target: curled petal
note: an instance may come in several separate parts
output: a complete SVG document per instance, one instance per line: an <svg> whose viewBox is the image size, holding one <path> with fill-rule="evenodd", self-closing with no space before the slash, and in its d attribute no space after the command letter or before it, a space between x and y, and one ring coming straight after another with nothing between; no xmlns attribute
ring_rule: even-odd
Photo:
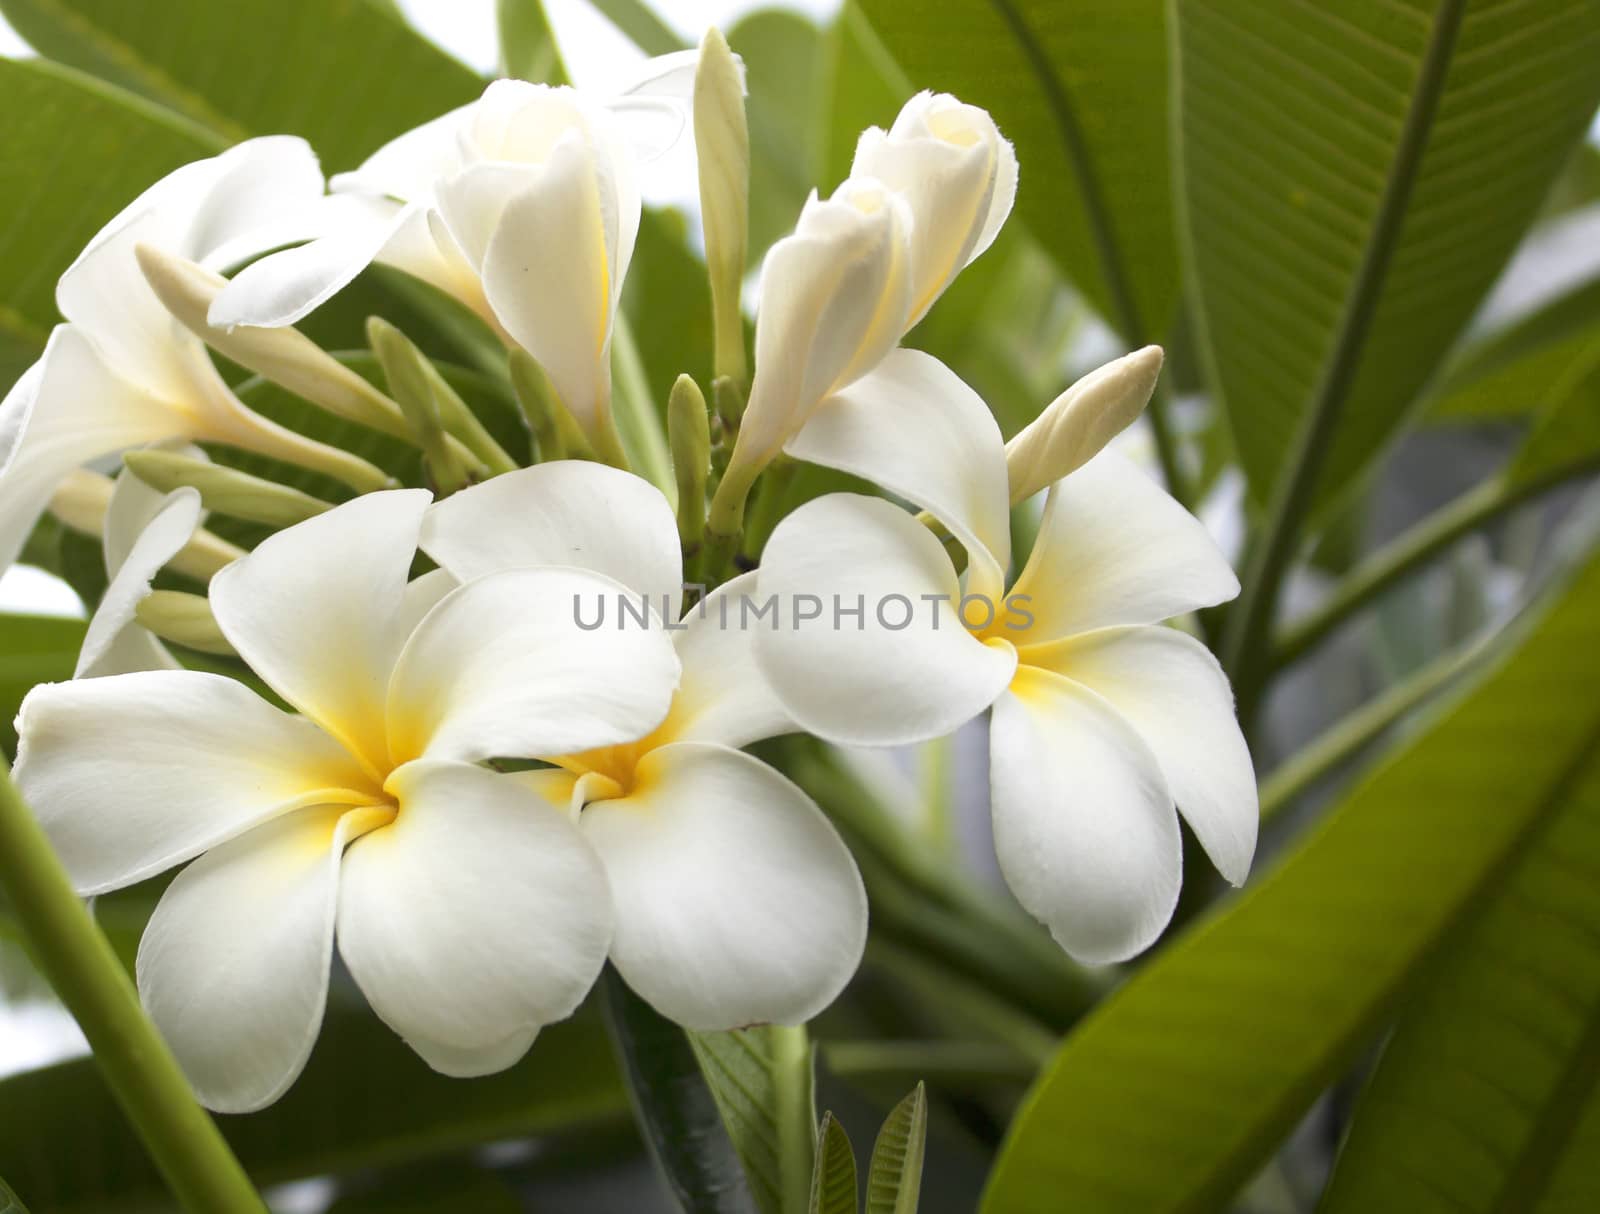
<svg viewBox="0 0 1600 1214"><path fill-rule="evenodd" d="M393 824L358 839L346 855L338 915L339 951L375 1011L434 1068L450 1075L480 1075L503 1069L523 1055L541 1026L572 1014L600 972L611 937L612 913L603 867L566 814L545 804L515 781L470 765L429 761L405 765L388 782L400 806Z"/></svg>
<svg viewBox="0 0 1600 1214"><path fill-rule="evenodd" d="M338 893L340 856L349 838L388 816L385 811L316 807L284 816L206 853L178 875L163 895L141 939L136 966L141 997L203 1104L219 1112L239 1113L262 1108L279 1098L301 1073L319 1032L325 1008Z"/></svg>
<svg viewBox="0 0 1600 1214"><path fill-rule="evenodd" d="M310 805L371 803L379 792L348 754L307 719L281 712L234 679L192 671L150 671L38 686L25 698L18 717L17 780L78 890L86 894L117 888L159 873L280 814Z"/></svg>
<svg viewBox="0 0 1600 1214"><path fill-rule="evenodd" d="M809 503L785 519L769 540L758 575L758 598L776 601L771 625L754 620L756 656L782 706L809 732L841 744L893 745L941 737L988 707L1009 682L1016 665L1016 653L1005 642L983 643L959 622L961 591L950 560L931 532L890 502L856 495L834 494Z"/></svg>
<svg viewBox="0 0 1600 1214"><path fill-rule="evenodd" d="M1180 889L1182 852L1177 817L1157 760L1136 731L1108 703L1084 687L1058 675L1023 666L1008 691L996 701L992 715L990 774L996 854L1007 883L1023 907L1046 925L1062 948L1081 961L1098 964L1124 960L1150 946L1170 919Z"/></svg>
<svg viewBox="0 0 1600 1214"><path fill-rule="evenodd" d="M827 819L801 790L759 760L724 747L684 742L656 749L640 760L635 790L626 798L596 802L584 809L579 825L605 863L616 906L616 935L610 955L626 982L665 1016L691 1029L718 1030L765 1022L804 1023L831 1003L853 974L864 949L867 921L866 895L849 852Z"/></svg>

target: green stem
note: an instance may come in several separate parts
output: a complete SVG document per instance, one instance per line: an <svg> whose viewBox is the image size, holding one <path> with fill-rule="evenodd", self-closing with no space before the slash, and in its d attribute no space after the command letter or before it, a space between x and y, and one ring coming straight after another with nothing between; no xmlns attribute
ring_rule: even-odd
<svg viewBox="0 0 1600 1214"><path fill-rule="evenodd" d="M1433 559L1446 547L1518 506L1584 474L1600 470L1600 458L1591 458L1518 483L1499 477L1465 493L1362 561L1318 608L1281 631L1272 652L1272 668L1281 669L1300 659L1341 623L1408 574Z"/></svg>
<svg viewBox="0 0 1600 1214"><path fill-rule="evenodd" d="M669 497L673 494L675 484L669 447L662 420L654 404L643 362L626 316L619 311L616 317L612 348L612 367L617 389L617 427L620 431L622 446L632 467Z"/></svg>
<svg viewBox="0 0 1600 1214"><path fill-rule="evenodd" d="M267 1210L213 1121L195 1100L177 1063L141 1008L135 990L114 951L77 896L41 828L23 802L0 757L0 880L46 977L82 1029L109 1084L181 1204L189 1211L235 1214Z"/></svg>
<svg viewBox="0 0 1600 1214"><path fill-rule="evenodd" d="M1426 703L1482 657L1490 645L1480 640L1444 654L1386 690L1383 694L1337 722L1271 772L1260 785L1260 811L1263 824L1271 820L1324 778L1347 762L1420 705Z"/></svg>
<svg viewBox="0 0 1600 1214"><path fill-rule="evenodd" d="M1465 9L1465 0L1441 0L1371 233L1319 383L1314 390L1288 468L1276 479L1266 527L1245 571L1240 596L1229 614L1222 661L1234 681L1241 720L1250 728L1267 679L1271 634L1282 582L1299 547L1303 522L1311 507L1318 480L1356 376L1419 171Z"/></svg>

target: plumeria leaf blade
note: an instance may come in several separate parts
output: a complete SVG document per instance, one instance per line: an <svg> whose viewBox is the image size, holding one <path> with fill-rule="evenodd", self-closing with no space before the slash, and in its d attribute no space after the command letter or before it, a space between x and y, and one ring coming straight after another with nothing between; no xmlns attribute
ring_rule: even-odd
<svg viewBox="0 0 1600 1214"><path fill-rule="evenodd" d="M8 755L14 755L17 740L13 724L21 701L35 684L71 678L86 626L82 620L35 615L0 615L0 748Z"/></svg>
<svg viewBox="0 0 1600 1214"><path fill-rule="evenodd" d="M502 69L507 76L558 85L567 83L567 74L542 0L497 0L496 11Z"/></svg>
<svg viewBox="0 0 1600 1214"><path fill-rule="evenodd" d="M758 1208L736 1152L686 1031L662 1017L628 988L609 965L601 980L608 1028L628 1079L630 1097L637 1122L666 1185L684 1210L694 1214L753 1214Z"/></svg>
<svg viewBox="0 0 1600 1214"><path fill-rule="evenodd" d="M27 1208L12 1190L6 1185L4 1181L0 1179L0 1214L28 1214Z"/></svg>
<svg viewBox="0 0 1600 1214"><path fill-rule="evenodd" d="M1338 805L1324 827L1238 899L1166 947L1068 1036L1008 1132L984 1199L986 1211L1105 1210L1184 1211L1224 1206L1296 1124L1322 1089L1366 1048L1399 1001L1422 978L1444 940L1495 896L1524 847L1571 806L1578 779L1595 779L1600 712L1586 665L1571 659L1600 645L1600 558L1591 556L1584 568L1515 624L1516 643Z"/></svg>
<svg viewBox="0 0 1600 1214"><path fill-rule="evenodd" d="M747 1029L689 1035L694 1051L763 1214L797 1214L803 1208L816 1148L813 1064L804 1028L767 1025Z"/></svg>
<svg viewBox="0 0 1600 1214"><path fill-rule="evenodd" d="M818 1132L818 1147L812 1181L809 1214L858 1214L858 1188L856 1162L849 1137L841 1125L830 1112L825 1114Z"/></svg>
<svg viewBox="0 0 1600 1214"><path fill-rule="evenodd" d="M592 1008L544 1030L526 1058L500 1074L466 1082L434 1073L400 1040L377 1024L365 1007L335 1006L305 1072L282 1101L260 1112L227 1118L222 1128L254 1180L266 1184L313 1176L405 1165L434 1155L444 1156L492 1141L527 1138L566 1131L591 1132L626 1125L627 1097L613 1064L600 1018ZM0 1082L0 1158L7 1160L8 1180L38 1205L52 1209L129 1209L161 1201L164 1183L88 1058L10 1076Z"/></svg>
<svg viewBox="0 0 1600 1214"><path fill-rule="evenodd" d="M396 14L375 3L326 4L323 0L243 0L223 5L200 0L173 0L151 8L106 0L0 0L0 12L39 53L141 94L230 142L268 133L301 133L315 145L328 172L351 168L390 137L472 99L483 85L474 72L409 28ZM360 104L326 104L317 98L360 95Z"/></svg>
<svg viewBox="0 0 1600 1214"><path fill-rule="evenodd" d="M874 1144L868 1176L866 1214L915 1214L918 1207L926 1141L927 1107L925 1084L920 1083L893 1109L884 1123Z"/></svg>
<svg viewBox="0 0 1600 1214"><path fill-rule="evenodd" d="M1308 12L1306 25L1271 3L1224 6L1185 1L1176 5L1178 149L1186 255L1214 388L1224 403L1252 495L1268 501L1305 456L1323 502L1349 483L1407 422L1412 406L1529 226L1600 102L1600 78L1592 69L1600 39L1593 0L1564 0L1542 7L1539 25L1527 28L1491 2L1456 0L1404 11L1376 2ZM1492 163L1494 172L1463 174L1462 165Z"/></svg>

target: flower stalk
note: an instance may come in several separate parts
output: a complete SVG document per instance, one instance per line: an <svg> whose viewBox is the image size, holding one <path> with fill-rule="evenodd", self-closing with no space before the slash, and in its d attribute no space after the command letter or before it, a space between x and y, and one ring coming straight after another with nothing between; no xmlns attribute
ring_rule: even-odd
<svg viewBox="0 0 1600 1214"><path fill-rule="evenodd" d="M183 1207L195 1214L264 1214L267 1209L212 1119L201 1109L169 1050L141 1009L135 990L111 946L73 890L39 825L22 801L4 761L0 757L0 879L47 978L88 1039L96 1061L133 1126Z"/></svg>

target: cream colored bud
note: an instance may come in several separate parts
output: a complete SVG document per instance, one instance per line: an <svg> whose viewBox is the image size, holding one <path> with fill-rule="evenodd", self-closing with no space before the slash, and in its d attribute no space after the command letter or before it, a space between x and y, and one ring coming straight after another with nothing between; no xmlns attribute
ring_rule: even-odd
<svg viewBox="0 0 1600 1214"><path fill-rule="evenodd" d="M682 545L687 551L698 545L703 534L706 514L705 494L710 464L709 416L705 399L695 381L689 375L679 375L671 391L668 404L668 433L678 497L677 518Z"/></svg>
<svg viewBox="0 0 1600 1214"><path fill-rule="evenodd" d="M1152 344L1101 366L1071 385L1005 447L1012 504L1020 502L1058 481L1088 461L1137 418L1151 397L1165 357L1161 348Z"/></svg>
<svg viewBox="0 0 1600 1214"><path fill-rule="evenodd" d="M279 483L176 452L154 449L125 452L124 462L129 471L161 494L186 486L196 489L206 510L275 527L288 527L331 509L333 504Z"/></svg>
<svg viewBox="0 0 1600 1214"><path fill-rule="evenodd" d="M750 156L742 71L721 33L714 27L708 30L701 44L694 82L693 110L700 199L714 323L715 374L743 384L747 371L740 297L747 257Z"/></svg>
<svg viewBox="0 0 1600 1214"><path fill-rule="evenodd" d="M406 421L396 404L361 376L336 360L294 328L214 327L206 320L211 304L228 280L194 263L150 245L140 244L135 250L143 275L161 302L176 319L223 356L259 374L337 416L396 437L407 437Z"/></svg>
<svg viewBox="0 0 1600 1214"><path fill-rule="evenodd" d="M51 499L50 513L72 530L96 538L103 536L107 513L115 483L109 476L78 468L65 478ZM184 546L168 563L173 570L200 581L208 581L217 571L244 555L244 550L207 530L197 529Z"/></svg>
<svg viewBox="0 0 1600 1214"><path fill-rule="evenodd" d="M201 652L224 656L235 656L235 651L222 632L205 596L174 591L154 590L140 600L134 611L138 622L161 639Z"/></svg>

